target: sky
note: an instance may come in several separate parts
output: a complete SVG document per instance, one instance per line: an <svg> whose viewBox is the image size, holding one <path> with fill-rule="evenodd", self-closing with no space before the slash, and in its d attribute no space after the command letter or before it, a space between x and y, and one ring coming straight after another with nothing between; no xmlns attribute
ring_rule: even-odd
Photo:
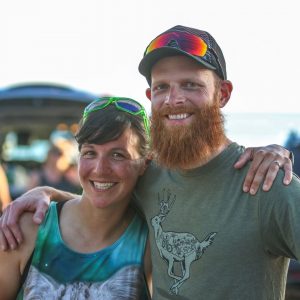
<svg viewBox="0 0 300 300"><path fill-rule="evenodd" d="M299 36L300 24L298 0L254 0L250 1L228 0L214 0L209 1L193 0L182 1L174 0L155 0L151 1L137 0L25 0L7 0L0 3L0 34L1 38L0 57L0 88L21 83L36 82L58 83L99 94L107 93L122 96L131 97L141 102L149 108L150 104L145 95L146 81L139 73L137 69L145 48L153 38L167 29L180 24L208 31L213 35L222 49L226 60L228 79L232 81L234 88L231 99L224 112L263 112L300 113L299 81L300 77L300 41Z"/></svg>

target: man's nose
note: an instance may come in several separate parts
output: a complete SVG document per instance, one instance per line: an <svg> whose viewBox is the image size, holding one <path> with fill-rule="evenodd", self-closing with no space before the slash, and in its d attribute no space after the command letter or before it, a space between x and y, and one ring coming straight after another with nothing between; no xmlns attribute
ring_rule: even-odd
<svg viewBox="0 0 300 300"><path fill-rule="evenodd" d="M186 99L184 92L179 88L181 87L173 86L171 88L170 86L169 92L166 96L165 103L168 105L175 106L180 105L184 103L185 103Z"/></svg>

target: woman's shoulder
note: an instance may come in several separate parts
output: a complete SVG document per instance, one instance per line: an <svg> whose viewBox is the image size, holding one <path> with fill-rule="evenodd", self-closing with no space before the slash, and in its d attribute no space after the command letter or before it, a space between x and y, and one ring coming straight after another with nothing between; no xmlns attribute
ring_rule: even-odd
<svg viewBox="0 0 300 300"><path fill-rule="evenodd" d="M20 226L25 236L28 232L29 234L28 238L31 236L34 231L37 231L39 225L35 224L33 221L33 213L29 212L25 212L20 218Z"/></svg>
<svg viewBox="0 0 300 300"><path fill-rule="evenodd" d="M24 268L35 247L35 242L38 230L39 225L35 224L33 221L33 213L27 212L21 216L20 221L20 225L23 235L23 242L20 246L18 250L20 252L21 258L21 271Z"/></svg>

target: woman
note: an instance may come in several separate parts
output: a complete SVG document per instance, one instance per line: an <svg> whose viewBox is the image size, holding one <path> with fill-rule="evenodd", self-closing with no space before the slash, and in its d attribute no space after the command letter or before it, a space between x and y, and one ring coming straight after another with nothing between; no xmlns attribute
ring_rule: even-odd
<svg viewBox="0 0 300 300"><path fill-rule="evenodd" d="M25 234L25 243L16 251L0 253L0 299L26 299L60 299L148 299L145 278L150 285L150 267L149 250L146 246L148 231L145 223L130 204L131 193L139 177L146 168L146 159L148 147L148 120L143 107L133 100L125 98L100 98L86 107L76 138L80 151L78 166L79 177L83 190L82 197L60 204L52 203L43 224L37 227L32 222L31 214L24 215L20 221Z"/></svg>

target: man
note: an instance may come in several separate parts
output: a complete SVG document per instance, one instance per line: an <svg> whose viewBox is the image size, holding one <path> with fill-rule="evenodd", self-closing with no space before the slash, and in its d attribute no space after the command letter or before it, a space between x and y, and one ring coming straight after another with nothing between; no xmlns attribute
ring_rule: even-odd
<svg viewBox="0 0 300 300"><path fill-rule="evenodd" d="M143 210L150 229L150 235L153 269L154 299L284 299L284 293L288 258L300 259L300 221L296 219L300 214L300 183L295 177L289 187L283 186L281 180L277 178L270 191L266 193L259 190L255 196L243 193L240 189L246 170L235 171L231 167L242 151L241 147L227 138L223 126L223 117L220 111L229 101L232 90L232 83L227 80L225 60L220 47L209 33L196 29L179 26L175 26L155 38L149 45L139 66L139 70L146 78L150 86L147 92L152 104L152 144L156 160L161 165L169 169L164 169L153 165L139 183L135 195Z"/></svg>
<svg viewBox="0 0 300 300"><path fill-rule="evenodd" d="M258 195L253 198L247 193L243 193L242 186L247 170L237 171L232 167L244 149L227 139L224 133L222 116L219 108L225 106L230 97L232 85L226 78L226 69L221 50L210 35L197 30L180 26L176 26L154 39L147 48L139 68L152 88L147 90L147 96L152 100L152 141L155 159L163 167L159 167L153 162L149 167L146 175L140 182L135 192L136 201L144 213L150 229L153 266L153 299L243 299L251 293L245 285L257 275L252 273L258 268L260 283L255 281L255 287L260 287L268 278L261 279L267 265L275 270L277 265L265 259L262 239L257 244L257 240L264 233L259 230L260 213L268 217L264 207L259 210L260 199L265 195L265 203L273 205L273 188L268 194L258 190ZM8 235L17 232L14 218L7 214L4 224L15 224L11 230L4 228ZM68 198L67 194L49 189L39 193L51 194L52 198ZM278 158L267 161L273 171L277 171L281 164ZM282 181L282 177L276 180L276 192L286 191L283 187L278 188ZM32 202L18 202L14 205L32 208ZM264 299L262 288L253 299ZM240 167L250 156L246 153L239 162ZM262 161L261 157L254 160L256 171ZM248 181L243 190L248 191L251 185ZM292 181L292 187L286 190L294 190L296 184ZM14 217L19 213L9 208ZM247 267L251 270L251 276L247 276ZM256 192L257 186L253 188L252 195ZM287 204L284 199L282 205L284 208ZM268 183L265 189L270 188ZM240 276L246 272L245 277ZM280 282L284 284L283 278Z"/></svg>

